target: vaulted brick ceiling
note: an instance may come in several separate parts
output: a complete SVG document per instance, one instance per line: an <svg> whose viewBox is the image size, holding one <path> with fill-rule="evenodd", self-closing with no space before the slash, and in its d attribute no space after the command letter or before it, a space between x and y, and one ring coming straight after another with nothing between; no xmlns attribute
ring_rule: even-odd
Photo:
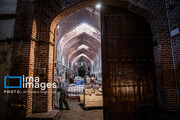
<svg viewBox="0 0 180 120"><path fill-rule="evenodd" d="M82 23L86 23L99 30L100 32L100 16L96 13L100 13L96 11L93 14L93 9L89 8L85 8L80 10L79 10L67 17L61 20L59 23L60 28L59 31L60 34L58 35L61 37L67 33L73 28L77 26Z"/></svg>
<svg viewBox="0 0 180 120"><path fill-rule="evenodd" d="M80 61L84 61L92 64L94 62L92 62L99 54L100 56L101 49L100 51L101 46L100 23L100 16L98 11L93 11L93 9L91 8L86 8L79 10L67 17L60 21L58 25L57 47L57 50L61 52L69 61L71 68L74 64L75 63Z"/></svg>
<svg viewBox="0 0 180 120"><path fill-rule="evenodd" d="M72 62L72 66L73 65L77 62L81 61L82 62L83 61L91 64L92 65L93 65L93 61L90 59L92 58L90 58L86 55L82 53L83 54L78 55Z"/></svg>

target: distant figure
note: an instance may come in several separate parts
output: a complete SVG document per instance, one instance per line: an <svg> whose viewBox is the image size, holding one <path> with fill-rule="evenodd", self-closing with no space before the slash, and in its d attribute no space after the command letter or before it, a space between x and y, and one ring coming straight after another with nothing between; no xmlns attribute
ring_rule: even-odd
<svg viewBox="0 0 180 120"><path fill-rule="evenodd" d="M66 110L70 110L67 100L67 93L66 89L67 89L65 84L62 80L61 82L61 77L58 77L59 84L58 91L62 92L61 93L60 95L59 104L60 110L63 110L63 102L66 108Z"/></svg>
<svg viewBox="0 0 180 120"><path fill-rule="evenodd" d="M74 83L74 79L72 75L69 80L69 84L73 84Z"/></svg>
<svg viewBox="0 0 180 120"><path fill-rule="evenodd" d="M92 86L96 84L95 79L94 81L94 77L91 77L91 79L90 83Z"/></svg>
<svg viewBox="0 0 180 120"><path fill-rule="evenodd" d="M87 84L87 76L84 76L84 83Z"/></svg>

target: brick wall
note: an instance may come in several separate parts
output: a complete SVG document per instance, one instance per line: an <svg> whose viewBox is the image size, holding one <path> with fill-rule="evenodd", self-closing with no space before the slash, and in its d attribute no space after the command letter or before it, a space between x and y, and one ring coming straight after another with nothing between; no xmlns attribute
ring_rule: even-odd
<svg viewBox="0 0 180 120"><path fill-rule="evenodd" d="M179 95L179 100L180 98L180 34L178 34L176 35L171 38L172 44L172 51L174 55L173 54L174 59L174 63L175 75L176 75L175 77L177 80L178 91ZM180 14L179 16L180 12L180 1L176 0L172 0L171 2L167 2L167 5L170 7L168 11L169 15L168 13L169 17L169 26L170 28L168 29L172 30L176 28L179 28L180 30Z"/></svg>
<svg viewBox="0 0 180 120"><path fill-rule="evenodd" d="M4 76L9 75L10 71L11 61L11 51L12 45L11 47L12 43L10 39L8 40L1 40L0 43L0 69L1 67L0 72L0 78L2 86L1 84L0 89L0 97L1 95L0 102L0 107L1 105L0 113L1 119L5 119L6 115L7 106L8 100L7 102L8 98L8 95L6 94L4 94L4 90L3 86L4 82L3 79L4 81Z"/></svg>
<svg viewBox="0 0 180 120"><path fill-rule="evenodd" d="M34 76L34 52L35 44L34 40L31 39L34 38L35 38L35 22L33 23L34 3L34 1L22 0L18 0L18 2L16 14L15 19L16 19L15 24L14 37L12 41L12 53L11 66L11 70L10 75L13 76L23 76L21 75L30 76ZM24 116L28 115L32 113L32 94L27 93L29 94L10 94L9 98L8 115L9 117L14 116ZM21 109L18 109L12 106L16 106L17 105L24 105L25 107ZM20 89L23 90L31 91L31 89Z"/></svg>
<svg viewBox="0 0 180 120"><path fill-rule="evenodd" d="M85 7L93 7L98 2L95 0L84 0L78 3L75 1L70 4L65 3L61 0L37 0L33 1L25 0L18 0L18 3L16 17L16 22L14 38L13 42L12 61L11 75L39 76L41 81L46 82L53 82L53 73L54 69L53 66L54 43L54 33L56 26L60 20L69 15L75 11ZM127 10L135 13L140 15L146 19L149 23L151 27L152 31L156 69L157 89L157 95L158 103L159 107L165 110L178 110L176 88L174 74L173 61L171 48L171 44L169 36L168 22L167 17L165 4L163 0L121 0L104 0L105 4L119 6ZM11 96L10 101L11 104L25 104L27 108L17 113L9 112L18 115L26 115L31 114L33 108L33 112L43 112L52 110L52 94L25 94L18 96ZM174 47L176 64L177 68L179 68L179 41L180 37L178 36L173 38ZM171 21L172 26L178 22L178 18L173 18L172 19L174 11L171 15ZM41 76L40 72L41 68L46 68L46 74ZM52 91L52 89L48 89L47 91ZM180 11L177 9L176 13Z"/></svg>

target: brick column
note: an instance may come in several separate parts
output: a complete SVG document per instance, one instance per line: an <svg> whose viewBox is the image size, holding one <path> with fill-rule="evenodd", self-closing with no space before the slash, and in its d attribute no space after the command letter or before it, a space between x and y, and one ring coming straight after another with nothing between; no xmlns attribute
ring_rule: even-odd
<svg viewBox="0 0 180 120"><path fill-rule="evenodd" d="M50 34L53 34L48 31L50 30L44 30L44 28L41 32L40 30L38 43L36 47L37 49L38 47L38 51L37 55L38 59L37 64L36 77L37 75L40 79L40 82L45 82L45 83L49 82L52 83L53 81L53 70L54 72L53 66L53 62L54 46L54 42L52 41L50 41ZM50 92L46 94L42 93L34 94L33 97L33 112L44 112L51 111L52 109L52 97L53 99L52 92L52 88L44 90L44 91ZM45 73L42 74L41 71L41 69L45 69ZM37 91L42 91L39 89L34 89Z"/></svg>
<svg viewBox="0 0 180 120"><path fill-rule="evenodd" d="M180 12L180 1L178 0L172 0L168 2L167 3L168 12L169 22L169 26L170 32L169 30L170 34L172 31L176 31L174 35L171 35L171 41L172 49L174 64L175 77L178 90L179 103L180 103L180 32L179 33L177 32L179 28L179 32L180 30L180 14L179 16Z"/></svg>
<svg viewBox="0 0 180 120"><path fill-rule="evenodd" d="M169 35L168 24L159 24L158 38L156 50L156 66L157 84L158 103L158 104L160 108L164 109L169 111L178 110L178 105L177 92L176 83L173 64L173 60L171 46L171 42L169 38Z"/></svg>
<svg viewBox="0 0 180 120"><path fill-rule="evenodd" d="M35 42L31 39L32 35L33 18L34 8L34 1L32 0L31 1L25 0L18 0L17 8L15 25L14 38L12 42L12 51L11 68L10 75L13 76L23 76L21 75L29 76L33 76L34 74L34 52ZM14 119L20 119L17 117L24 117L32 113L32 94L28 94L22 93L24 94L10 94L9 97L9 103L8 112L8 117L12 117ZM17 108L13 106L19 106L17 105L21 105L25 107ZM22 90L26 90L28 91L32 89L19 89Z"/></svg>

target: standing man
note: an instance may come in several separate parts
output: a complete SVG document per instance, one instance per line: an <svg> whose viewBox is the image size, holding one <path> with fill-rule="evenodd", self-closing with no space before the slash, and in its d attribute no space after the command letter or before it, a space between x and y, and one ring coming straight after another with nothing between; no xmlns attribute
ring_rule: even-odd
<svg viewBox="0 0 180 120"><path fill-rule="evenodd" d="M60 110L63 110L63 102L66 108L66 110L70 110L67 100L67 92L65 88L65 84L61 79L61 77L58 77L59 84L59 88L57 89L61 92L60 96L59 103Z"/></svg>

